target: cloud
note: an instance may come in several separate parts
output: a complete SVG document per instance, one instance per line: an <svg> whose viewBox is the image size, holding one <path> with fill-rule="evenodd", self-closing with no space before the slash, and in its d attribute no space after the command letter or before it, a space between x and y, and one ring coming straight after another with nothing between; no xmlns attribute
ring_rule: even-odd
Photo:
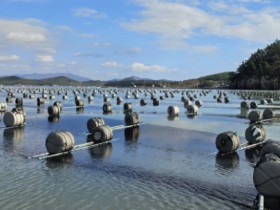
<svg viewBox="0 0 280 210"><path fill-rule="evenodd" d="M36 61L39 62L46 63L50 63L54 62L54 60L52 56L48 55L37 55L36 57Z"/></svg>
<svg viewBox="0 0 280 210"><path fill-rule="evenodd" d="M128 30L148 34L157 34L160 38L160 43L167 43L171 40L180 47L180 42L185 43L191 38L200 36L201 37L213 36L227 38L236 38L241 40L257 42L266 42L275 40L280 33L280 13L279 9L264 8L256 10L252 10L243 4L231 4L226 1L221 1L209 2L207 11L204 4L203 10L198 6L193 6L186 3L154 0L155 1L143 0L137 0L138 4L144 9L133 19L128 22L122 23L122 27ZM264 3L265 1L255 1L254 2Z"/></svg>
<svg viewBox="0 0 280 210"><path fill-rule="evenodd" d="M83 8L78 8L73 10L74 16L78 17L87 18L103 18L107 16L106 14L97 12L95 9L88 8L82 7Z"/></svg>
<svg viewBox="0 0 280 210"><path fill-rule="evenodd" d="M161 66L157 65L146 65L142 63L136 62L135 62L131 65L131 69L134 71L147 72L163 72L167 71L166 67Z"/></svg>
<svg viewBox="0 0 280 210"><path fill-rule="evenodd" d="M122 67L122 64L120 64L115 61L108 61L100 65L103 67L113 67L117 68Z"/></svg>
<svg viewBox="0 0 280 210"><path fill-rule="evenodd" d="M0 61L16 61L20 60L19 56L18 55L14 55L8 56L3 55L1 56L0 54Z"/></svg>

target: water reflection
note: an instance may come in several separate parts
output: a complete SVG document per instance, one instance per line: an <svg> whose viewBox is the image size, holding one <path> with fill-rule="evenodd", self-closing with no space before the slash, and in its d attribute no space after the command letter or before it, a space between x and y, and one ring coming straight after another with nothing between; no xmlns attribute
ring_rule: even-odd
<svg viewBox="0 0 280 210"><path fill-rule="evenodd" d="M77 107L76 110L76 114L83 114L84 112L84 107Z"/></svg>
<svg viewBox="0 0 280 210"><path fill-rule="evenodd" d="M56 123L59 122L60 117L58 116L49 116L48 119L48 121L52 123Z"/></svg>
<svg viewBox="0 0 280 210"><path fill-rule="evenodd" d="M60 168L64 168L70 164L72 164L74 161L73 155L71 153L67 153L69 154L66 154L50 158L47 158L46 161L46 166L51 169Z"/></svg>
<svg viewBox="0 0 280 210"><path fill-rule="evenodd" d="M192 119L196 118L197 114L186 113L186 117L190 119Z"/></svg>
<svg viewBox="0 0 280 210"><path fill-rule="evenodd" d="M259 159L261 147L259 146L257 147L255 147L250 149L246 149L245 152L245 156L247 160L251 163L257 163Z"/></svg>
<svg viewBox="0 0 280 210"><path fill-rule="evenodd" d="M167 116L167 119L170 121L178 120L180 118L177 116Z"/></svg>
<svg viewBox="0 0 280 210"><path fill-rule="evenodd" d="M244 118L248 118L249 110L247 109L240 109L240 113L239 117Z"/></svg>
<svg viewBox="0 0 280 210"><path fill-rule="evenodd" d="M234 152L235 153L224 155L223 157L221 154L217 154L216 157L216 165L215 165L218 170L223 173L224 175L225 171L229 171L233 169L234 169L239 166L239 163L240 159L238 153Z"/></svg>
<svg viewBox="0 0 280 210"><path fill-rule="evenodd" d="M24 136L24 127L17 127L13 128L9 128L4 130L3 133L4 138L3 139L4 148L8 150L9 151L15 151L19 150L21 145L21 141L23 140Z"/></svg>
<svg viewBox="0 0 280 210"><path fill-rule="evenodd" d="M91 147L88 149L89 153L90 154L92 158L98 158L103 159L111 157L112 153L112 143L109 142L109 143L97 145L98 146Z"/></svg>
<svg viewBox="0 0 280 210"><path fill-rule="evenodd" d="M37 114L44 114L45 112L44 106L43 105L37 108Z"/></svg>
<svg viewBox="0 0 280 210"><path fill-rule="evenodd" d="M140 127L138 126L134 126L136 127L125 128L124 131L125 141L128 143L137 143L138 139L140 135Z"/></svg>

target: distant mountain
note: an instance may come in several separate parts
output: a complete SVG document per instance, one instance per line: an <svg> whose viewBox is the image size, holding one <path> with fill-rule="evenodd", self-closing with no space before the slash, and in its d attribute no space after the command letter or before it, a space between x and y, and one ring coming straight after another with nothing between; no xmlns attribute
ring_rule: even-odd
<svg viewBox="0 0 280 210"><path fill-rule="evenodd" d="M17 76L25 79L40 80L51 78L60 77L66 77L72 80L75 80L81 82L88 81L91 79L84 77L69 73L52 73L40 74L36 73L34 74L19 75L15 75Z"/></svg>
<svg viewBox="0 0 280 210"><path fill-rule="evenodd" d="M145 80L150 81L151 79L146 78L142 78L135 76L131 76L120 80L118 81L144 81Z"/></svg>

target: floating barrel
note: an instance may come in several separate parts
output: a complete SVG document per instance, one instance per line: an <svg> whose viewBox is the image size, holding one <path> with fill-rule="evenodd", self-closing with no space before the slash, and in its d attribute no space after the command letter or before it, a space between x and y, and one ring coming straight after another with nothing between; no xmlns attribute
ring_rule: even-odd
<svg viewBox="0 0 280 210"><path fill-rule="evenodd" d="M140 105L143 106L147 105L147 103L145 99L141 99L140 101Z"/></svg>
<svg viewBox="0 0 280 210"><path fill-rule="evenodd" d="M133 106L132 103L125 103L123 106L123 110L126 111L132 111Z"/></svg>
<svg viewBox="0 0 280 210"><path fill-rule="evenodd" d="M54 95L50 95L49 98L49 100L54 100L55 98L55 96Z"/></svg>
<svg viewBox="0 0 280 210"><path fill-rule="evenodd" d="M56 106L60 108L61 109L62 109L62 105L61 101L55 101L53 104L53 106Z"/></svg>
<svg viewBox="0 0 280 210"><path fill-rule="evenodd" d="M273 104L273 99L272 98L268 98L267 101L268 104Z"/></svg>
<svg viewBox="0 0 280 210"><path fill-rule="evenodd" d="M266 136L264 128L260 125L253 125L255 126L250 126L246 129L245 133L245 137L247 141L251 144L259 143L264 141L265 140L265 136Z"/></svg>
<svg viewBox="0 0 280 210"><path fill-rule="evenodd" d="M6 96L6 103L12 103L13 99L12 101L12 97L8 96L7 98Z"/></svg>
<svg viewBox="0 0 280 210"><path fill-rule="evenodd" d="M267 104L267 100L265 99L260 99L260 104L264 105Z"/></svg>
<svg viewBox="0 0 280 210"><path fill-rule="evenodd" d="M62 99L65 100L69 99L68 98L68 96L67 95L63 95Z"/></svg>
<svg viewBox="0 0 280 210"><path fill-rule="evenodd" d="M170 106L167 108L167 112L168 116L175 116L179 115L179 107L177 106Z"/></svg>
<svg viewBox="0 0 280 210"><path fill-rule="evenodd" d="M197 107L201 107L202 105L202 101L201 100L197 100L196 99L195 104Z"/></svg>
<svg viewBox="0 0 280 210"><path fill-rule="evenodd" d="M188 113L191 114L197 114L198 110L198 107L195 105L188 105L186 108Z"/></svg>
<svg viewBox="0 0 280 210"><path fill-rule="evenodd" d="M218 103L222 103L222 101L221 97L218 97L217 100Z"/></svg>
<svg viewBox="0 0 280 210"><path fill-rule="evenodd" d="M216 138L216 148L220 151L218 152L225 153L232 152L237 150L240 144L240 140L236 133L235 133L231 131L227 131L229 132L220 133Z"/></svg>
<svg viewBox="0 0 280 210"><path fill-rule="evenodd" d="M274 111L270 110L272 109L266 108L263 112L263 119L270 119L275 117L275 115Z"/></svg>
<svg viewBox="0 0 280 210"><path fill-rule="evenodd" d="M126 125L132 125L139 124L140 122L140 117L138 113L134 112L130 112L126 114L124 120Z"/></svg>
<svg viewBox="0 0 280 210"><path fill-rule="evenodd" d="M274 141L270 139L271 140L268 140L264 143L262 148L260 152L260 157L264 157L267 154L271 153L275 154L280 157L280 142Z"/></svg>
<svg viewBox="0 0 280 210"><path fill-rule="evenodd" d="M117 97L117 102L118 104L122 103L123 100L122 97Z"/></svg>
<svg viewBox="0 0 280 210"><path fill-rule="evenodd" d="M37 106L39 106L43 104L44 104L45 100L43 97L38 97L37 100Z"/></svg>
<svg viewBox="0 0 280 210"><path fill-rule="evenodd" d="M264 196L275 197L280 197L280 158L276 154L270 153L261 158L254 169L253 177L253 181L256 188L258 192Z"/></svg>
<svg viewBox="0 0 280 210"><path fill-rule="evenodd" d="M249 109L250 107L249 103L246 101L242 101L240 105L241 107L241 109Z"/></svg>
<svg viewBox="0 0 280 210"><path fill-rule="evenodd" d="M15 101L16 106L23 106L23 99L21 98L16 98Z"/></svg>
<svg viewBox="0 0 280 210"><path fill-rule="evenodd" d="M59 116L61 112L61 109L57 106L49 106L48 108L48 112L49 116Z"/></svg>
<svg viewBox="0 0 280 210"><path fill-rule="evenodd" d="M6 112L7 110L7 103L2 103L4 102L1 103L0 101L0 112Z"/></svg>
<svg viewBox="0 0 280 210"><path fill-rule="evenodd" d="M93 100L93 96L88 96L88 102L94 101Z"/></svg>
<svg viewBox="0 0 280 210"><path fill-rule="evenodd" d="M192 105L192 101L188 99L187 98L184 102L184 107L187 108L187 106Z"/></svg>
<svg viewBox="0 0 280 210"><path fill-rule="evenodd" d="M159 99L155 97L153 99L153 106L159 106Z"/></svg>
<svg viewBox="0 0 280 210"><path fill-rule="evenodd" d="M87 127L88 131L92 133L92 132L95 127L99 127L100 126L105 125L105 123L103 119L103 118L98 117L96 118L90 118L87 122Z"/></svg>
<svg viewBox="0 0 280 210"><path fill-rule="evenodd" d="M25 118L23 113L15 112L6 112L4 115L3 120L4 124L8 127L16 126L20 126L24 124Z"/></svg>
<svg viewBox="0 0 280 210"><path fill-rule="evenodd" d="M110 102L110 98L107 96L106 95L103 99L104 104L105 103Z"/></svg>
<svg viewBox="0 0 280 210"><path fill-rule="evenodd" d="M84 101L81 99L77 99L76 101L75 99L76 106L80 107L84 107Z"/></svg>
<svg viewBox="0 0 280 210"><path fill-rule="evenodd" d="M253 110L254 111L252 111L249 113L248 118L252 123L255 122L259 121L263 119L263 115L262 112Z"/></svg>
<svg viewBox="0 0 280 210"><path fill-rule="evenodd" d="M102 108L103 112L105 113L112 112L112 105L109 103L105 103Z"/></svg>
<svg viewBox="0 0 280 210"><path fill-rule="evenodd" d="M48 153L53 154L59 153L62 152L70 151L73 149L75 142L74 137L70 132L66 131L58 131L56 132L51 132L48 136L46 140L46 146Z"/></svg>
<svg viewBox="0 0 280 210"><path fill-rule="evenodd" d="M230 101L230 99L226 96L224 99L225 104L226 103L229 103Z"/></svg>
<svg viewBox="0 0 280 210"><path fill-rule="evenodd" d="M101 126L93 128L92 133L91 131L92 135L92 138L94 142L102 142L111 140L113 136L113 134L112 130L109 126L105 125L101 125Z"/></svg>
<svg viewBox="0 0 280 210"><path fill-rule="evenodd" d="M258 104L254 101L253 100L250 104L250 108L253 109L257 109L258 108Z"/></svg>

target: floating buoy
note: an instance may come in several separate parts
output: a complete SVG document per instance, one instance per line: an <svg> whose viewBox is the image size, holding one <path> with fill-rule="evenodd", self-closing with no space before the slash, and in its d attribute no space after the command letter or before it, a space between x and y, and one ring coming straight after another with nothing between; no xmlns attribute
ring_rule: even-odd
<svg viewBox="0 0 280 210"><path fill-rule="evenodd" d="M48 108L48 112L49 116L59 116L61 112L61 109L57 106L49 106Z"/></svg>
<svg viewBox="0 0 280 210"><path fill-rule="evenodd" d="M228 97L225 97L224 100L225 103L229 103L230 101Z"/></svg>
<svg viewBox="0 0 280 210"><path fill-rule="evenodd" d="M266 108L263 112L263 119L271 119L275 117L276 116L274 112L275 111L270 110L272 109Z"/></svg>
<svg viewBox="0 0 280 210"><path fill-rule="evenodd" d="M118 104L122 103L123 100L122 97L117 97L117 102Z"/></svg>
<svg viewBox="0 0 280 210"><path fill-rule="evenodd" d="M241 107L241 109L249 109L250 107L249 103L246 101L242 101L240 105Z"/></svg>
<svg viewBox="0 0 280 210"><path fill-rule="evenodd" d="M0 101L0 112L6 112L7 110L7 103L2 103L4 102L1 103Z"/></svg>
<svg viewBox="0 0 280 210"><path fill-rule="evenodd" d="M155 97L153 99L153 106L159 106L159 99Z"/></svg>
<svg viewBox="0 0 280 210"><path fill-rule="evenodd" d="M124 120L126 125L132 125L139 124L140 122L140 117L138 113L134 112L128 112L130 113L126 113Z"/></svg>
<svg viewBox="0 0 280 210"><path fill-rule="evenodd" d="M184 102L184 107L187 108L187 106L192 105L192 101L188 99L187 98Z"/></svg>
<svg viewBox="0 0 280 210"><path fill-rule="evenodd" d="M177 106L170 106L167 108L167 112L168 116L175 116L179 115L179 107Z"/></svg>
<svg viewBox="0 0 280 210"><path fill-rule="evenodd" d="M235 151L239 148L240 144L240 140L236 133L231 131L227 131L229 132L224 132L219 134L216 138L216 147L219 151L219 152L223 153L227 153Z"/></svg>
<svg viewBox="0 0 280 210"><path fill-rule="evenodd" d="M56 132L51 132L47 137L46 142L46 146L48 153L53 154L55 154L63 152L70 151L73 149L75 142L74 136L69 132L67 131L58 131Z"/></svg>
<svg viewBox="0 0 280 210"><path fill-rule="evenodd" d="M201 100L197 100L196 99L195 104L197 107L201 107L202 105L202 101Z"/></svg>
<svg viewBox="0 0 280 210"><path fill-rule="evenodd" d="M253 123L259 121L263 119L263 115L262 112L254 110L250 112L248 116L248 119L251 120L249 121Z"/></svg>
<svg viewBox="0 0 280 210"><path fill-rule="evenodd" d="M15 101L16 106L23 106L23 99L21 98L16 98Z"/></svg>
<svg viewBox="0 0 280 210"><path fill-rule="evenodd" d="M100 126L105 125L105 120L104 122L103 118L98 117L96 118L90 118L87 122L87 128L90 133L92 133L92 132L95 127L99 127Z"/></svg>
<svg viewBox="0 0 280 210"><path fill-rule="evenodd" d="M260 104L264 105L267 104L267 100L265 99L260 99Z"/></svg>
<svg viewBox="0 0 280 210"><path fill-rule="evenodd" d="M261 158L254 169L253 178L253 180L255 187L260 194L264 196L275 197L280 197L280 159L278 155L271 153L270 153Z"/></svg>
<svg viewBox="0 0 280 210"><path fill-rule="evenodd" d="M186 107L188 114L197 114L199 108L195 105L189 105Z"/></svg>
<svg viewBox="0 0 280 210"><path fill-rule="evenodd" d="M7 112L4 114L3 121L6 127L18 126L22 126L24 124L25 118L23 113L17 112Z"/></svg>
<svg viewBox="0 0 280 210"><path fill-rule="evenodd" d="M145 99L141 99L140 102L140 106L144 106L148 104L147 103Z"/></svg>
<svg viewBox="0 0 280 210"><path fill-rule="evenodd" d="M133 106L132 103L125 103L123 106L123 110L126 111L132 111Z"/></svg>
<svg viewBox="0 0 280 210"><path fill-rule="evenodd" d="M102 108L103 112L106 113L112 112L112 105L109 103L105 103Z"/></svg>
<svg viewBox="0 0 280 210"><path fill-rule="evenodd" d="M260 157L264 157L267 154L271 153L275 154L280 157L280 142L276 141L274 141L270 139L271 140L268 140L264 143L262 148L260 152Z"/></svg>
<svg viewBox="0 0 280 210"><path fill-rule="evenodd" d="M80 107L84 107L84 101L81 99L77 99L76 101L75 99L76 106Z"/></svg>
<svg viewBox="0 0 280 210"><path fill-rule="evenodd" d="M253 109L257 109L258 108L258 104L256 102L252 101L250 104L250 108Z"/></svg>
<svg viewBox="0 0 280 210"><path fill-rule="evenodd" d="M37 106L39 106L43 104L44 104L45 100L43 97L38 97L37 100Z"/></svg>
<svg viewBox="0 0 280 210"><path fill-rule="evenodd" d="M94 101L93 100L93 96L88 96L88 102Z"/></svg>
<svg viewBox="0 0 280 210"><path fill-rule="evenodd" d="M245 137L247 141L251 144L254 144L262 142L265 140L265 136L266 136L264 128L260 125L253 125L255 126L250 126L246 129L245 133Z"/></svg>
<svg viewBox="0 0 280 210"><path fill-rule="evenodd" d="M109 126L105 125L101 125L101 126L93 128L92 133L91 131L92 135L92 140L95 142L102 142L111 140L113 136L113 134L112 130Z"/></svg>

